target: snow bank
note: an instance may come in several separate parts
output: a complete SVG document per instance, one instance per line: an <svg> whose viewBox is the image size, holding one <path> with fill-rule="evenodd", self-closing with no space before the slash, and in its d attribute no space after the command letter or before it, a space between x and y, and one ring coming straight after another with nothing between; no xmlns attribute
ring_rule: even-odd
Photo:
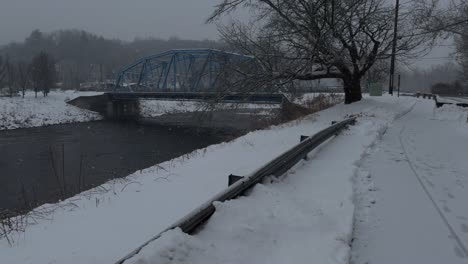
<svg viewBox="0 0 468 264"><path fill-rule="evenodd" d="M0 130L4 130L20 128L35 127L54 124L78 122L83 122L101 119L101 116L96 113L78 108L71 105L66 104L66 101L73 99L80 96L87 96L100 94L101 93L87 92L63 91L53 91L46 97L42 97L40 93L36 99L33 92L29 91L24 98L20 97L0 97Z"/></svg>
<svg viewBox="0 0 468 264"><path fill-rule="evenodd" d="M0 97L0 130L34 127L64 123L83 122L97 120L103 118L96 113L82 109L66 104L66 102L80 96L90 96L102 94L98 92L55 91L51 92L48 97L42 97L40 93L36 99L33 92L27 91L25 98L17 97L12 98L8 97ZM201 102L187 101L162 101L142 100L140 103L140 110L143 117L155 117L170 113L196 112L209 110L212 106ZM243 109L256 109L257 114L268 115L275 113L269 110L280 108L280 105L274 104L218 104L213 107L218 110ZM320 94L307 94L295 102L297 103L304 104Z"/></svg>
<svg viewBox="0 0 468 264"><path fill-rule="evenodd" d="M295 121L266 130L252 132L231 142L211 146L133 174L122 180L113 181L54 205L43 205L38 211L58 207L48 219L34 219L34 224L28 225L24 233L13 233L9 235L12 246L4 239L0 241L0 252L2 263L112 263L177 220L226 187L228 174L244 175L254 170L297 143L300 135L310 135L330 125L331 120L341 120L352 113L360 116L357 125L329 143L308 162L301 163L284 177L255 187L250 196L216 205L219 209L202 232L194 237L181 234L177 231L168 232L163 239L151 244L138 257L142 263L165 262L177 263L175 258L182 258L179 262L192 263L192 259L206 263L209 257L224 263L250 263L291 262L280 257L296 257L297 262L345 263L348 256L353 214L352 194L352 179L358 163L367 147L372 144L394 118L409 108L416 99L383 97L366 99L361 102L350 105L338 105L327 110Z"/></svg>
<svg viewBox="0 0 468 264"><path fill-rule="evenodd" d="M149 100L140 100L140 114L145 117L155 117L171 113L171 114L175 113L194 112L205 111L213 109L220 110L236 110L245 109L256 110L256 113L264 115L272 114L271 110L280 108L281 104L262 104L240 103L221 103L213 105L201 102L193 101L171 101ZM294 103L306 106L310 106L314 99L322 98L323 103L329 104L331 105L339 103L343 101L343 95L326 93L307 93L297 97L288 96ZM264 111L257 112L261 110Z"/></svg>
<svg viewBox="0 0 468 264"><path fill-rule="evenodd" d="M153 263L302 263L348 263L353 223L353 180L359 164L368 147L372 145L385 130L390 122L410 109L412 105L412 100L403 100L400 110L395 109L396 102L378 102L371 100L351 106L341 106L322 112L317 121L325 122L326 118L344 117L341 112L346 109L351 114L360 114L358 124L314 153L310 162L302 162L279 179L271 178L256 186L247 197L243 197L215 205L217 210L201 231L194 236L185 235L179 230L169 231L161 238L143 249L135 258L131 259L128 263L148 264ZM359 106L363 107L363 112L357 111Z"/></svg>
<svg viewBox="0 0 468 264"><path fill-rule="evenodd" d="M464 123L468 122L468 108L464 108L453 104L445 104L441 107L437 108L434 109L433 115L433 119L443 121L457 121L463 123Z"/></svg>
<svg viewBox="0 0 468 264"><path fill-rule="evenodd" d="M194 112L205 111L213 109L220 110L243 109L263 109L268 110L280 108L280 104L235 104L229 103L212 105L201 102L191 101L170 101L148 100L140 100L140 114L145 117L155 117L170 113L172 114L177 113Z"/></svg>
<svg viewBox="0 0 468 264"><path fill-rule="evenodd" d="M344 94L334 93L305 93L291 99L294 103L302 105L306 105L310 102L319 97L325 98L327 102L332 103L338 103L343 101L344 99Z"/></svg>

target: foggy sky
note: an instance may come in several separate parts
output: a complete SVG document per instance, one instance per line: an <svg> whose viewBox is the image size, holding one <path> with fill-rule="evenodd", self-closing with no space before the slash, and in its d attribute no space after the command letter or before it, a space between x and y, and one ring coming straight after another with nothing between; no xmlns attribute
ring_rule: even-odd
<svg viewBox="0 0 468 264"><path fill-rule="evenodd" d="M220 0L0 0L0 44L5 44L11 41L22 41L33 30L37 28L44 32L48 32L60 29L81 29L110 38L117 38L127 40L131 40L137 37L152 37L167 38L174 36L186 39L217 39L218 34L215 26L203 23Z"/></svg>
<svg viewBox="0 0 468 264"><path fill-rule="evenodd" d="M23 41L25 37L29 35L32 30L38 29L44 32L48 32L60 29L82 29L109 38L116 38L126 40L132 40L136 37L145 37L168 38L174 36L185 39L218 39L218 33L215 25L204 24L206 19L221 0L0 0L0 45L15 41ZM438 47L427 56L429 59L418 60L413 66L420 67L429 67L435 64L443 63L450 60L440 58L449 56L453 49L449 47Z"/></svg>

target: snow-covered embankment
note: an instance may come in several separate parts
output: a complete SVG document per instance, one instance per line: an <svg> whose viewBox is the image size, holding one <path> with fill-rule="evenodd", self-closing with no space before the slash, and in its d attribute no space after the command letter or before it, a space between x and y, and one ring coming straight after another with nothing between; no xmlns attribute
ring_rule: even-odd
<svg viewBox="0 0 468 264"><path fill-rule="evenodd" d="M244 175L252 171L297 143L300 135L310 135L330 125L331 120L341 120L351 114L359 114L358 123L310 156L311 160L302 162L278 180L271 178L253 189L249 196L216 205L218 210L200 233L194 236L186 235L177 230L171 231L144 249L133 261L140 263L234 263L262 263L309 262L347 263L354 211L352 181L359 162L367 149L396 117L409 109L416 99L383 97L378 99L370 98L351 105L340 105L302 119L265 130L252 132L231 142L212 146L130 175L125 182L117 181L104 184L99 190L110 190L104 194L97 189L88 191L60 203L64 206L73 202L73 211L59 209L54 212L52 220L40 219L26 228L25 233L10 233L12 247L4 240L0 240L0 252L5 263L112 263L226 187L228 174ZM50 204L37 210L49 208Z"/></svg>
<svg viewBox="0 0 468 264"><path fill-rule="evenodd" d="M47 97L44 97L39 93L36 99L33 92L29 91L24 98L20 97L0 97L0 130L6 130L20 128L38 127L41 126L65 123L82 122L97 120L102 118L99 114L89 111L81 109L66 103L66 101L73 99L80 96L87 96L100 94L102 93L88 92L62 91L51 91Z"/></svg>

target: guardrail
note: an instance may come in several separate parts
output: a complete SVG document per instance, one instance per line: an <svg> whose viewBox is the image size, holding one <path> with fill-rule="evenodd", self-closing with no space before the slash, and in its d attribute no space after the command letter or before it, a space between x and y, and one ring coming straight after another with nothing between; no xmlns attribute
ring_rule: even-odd
<svg viewBox="0 0 468 264"><path fill-rule="evenodd" d="M227 200L233 199L239 196L259 182L265 177L272 175L279 176L283 174L302 159L306 158L307 154L324 142L340 132L346 127L355 122L356 117L352 117L341 122L334 124L310 137L301 136L301 142L255 171L249 175L244 177L234 177L238 180L234 182L226 189L219 193L199 207L137 248L115 263L122 264L139 253L143 248L160 237L164 233L175 228L179 228L186 233L190 233L207 220L215 211L214 202L223 202Z"/></svg>
<svg viewBox="0 0 468 264"><path fill-rule="evenodd" d="M415 95L417 98L421 97L425 99L425 98L429 99L433 99L436 100L437 95L431 93L427 93L417 92L416 94L415 92Z"/></svg>

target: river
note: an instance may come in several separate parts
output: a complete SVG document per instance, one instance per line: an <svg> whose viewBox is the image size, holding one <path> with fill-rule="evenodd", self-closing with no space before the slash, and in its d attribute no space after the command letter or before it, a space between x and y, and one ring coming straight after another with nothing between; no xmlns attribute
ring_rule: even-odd
<svg viewBox="0 0 468 264"><path fill-rule="evenodd" d="M124 123L105 121L69 124L5 131L0 131L0 219L2 212L16 212L30 209L47 202L54 202L99 185L111 179L127 176L133 172L182 155L191 151L224 141L231 136L214 130L199 130L138 124L134 123Z"/></svg>

